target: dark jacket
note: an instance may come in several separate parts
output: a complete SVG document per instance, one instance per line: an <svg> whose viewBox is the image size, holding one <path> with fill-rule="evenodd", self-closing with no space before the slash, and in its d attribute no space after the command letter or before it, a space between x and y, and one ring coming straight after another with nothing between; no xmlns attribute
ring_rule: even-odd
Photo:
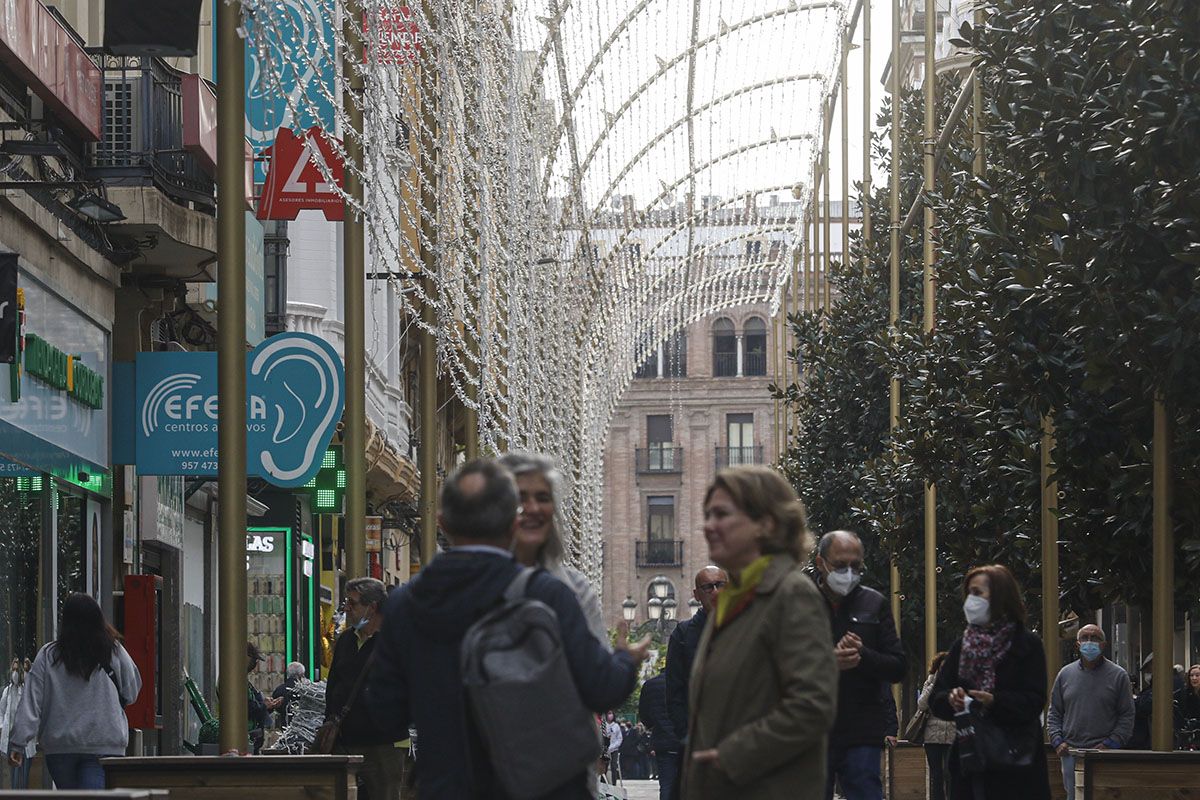
<svg viewBox="0 0 1200 800"><path fill-rule="evenodd" d="M658 754L664 754L668 752L679 752L681 748L680 738L676 733L667 712L666 679L665 674L660 674L644 682L641 691L638 710L639 721L650 730L650 746Z"/></svg>
<svg viewBox="0 0 1200 800"><path fill-rule="evenodd" d="M287 677L284 682L275 688L272 694L272 699L278 699L282 698L283 701L278 710L278 726L283 727L289 720L289 716L290 705L295 687L298 681L297 677Z"/></svg>
<svg viewBox="0 0 1200 800"><path fill-rule="evenodd" d="M700 639L707 620L707 615L702 607L689 619L679 623L669 637L667 652L667 664L664 672L667 712L673 728L681 738L685 736L688 729L688 689L691 670L694 663Z"/></svg>
<svg viewBox="0 0 1200 800"><path fill-rule="evenodd" d="M998 726L1020 734L1036 737L1040 745L1042 738L1041 715L1047 700L1047 673L1044 651L1040 638L1019 627L1008 652L996 663L994 701L988 713ZM985 773L980 780L984 800L1049 800L1050 796L1045 749L1039 746L1035 750L1034 763L1028 767ZM951 648L936 677L929 705L932 712L939 719L954 720L954 711L949 701L949 692L958 686L968 690L976 688L958 676L962 642L960 638ZM958 771L957 745L953 746L949 762L952 784L955 788L955 800L975 800L970 781L964 781Z"/></svg>
<svg viewBox="0 0 1200 800"><path fill-rule="evenodd" d="M369 638L359 648L356 631L347 629L336 640L330 671L326 686L326 699L325 718L329 719L344 708L362 671L375 648L379 637L378 633ZM389 737L370 715L363 685L342 722L337 743L342 746L383 744L398 740ZM372 668L372 673L378 669L377 662Z"/></svg>
<svg viewBox="0 0 1200 800"><path fill-rule="evenodd" d="M500 603L504 591L519 572L513 559L484 552L451 551L438 556L415 579L388 597L378 660L367 686L373 715L396 739L406 737L410 723L419 731L417 779L419 800L459 800L503 798L465 702L460 665L460 645L467 628ZM530 580L526 595L547 604L558 616L564 652L584 705L597 712L619 706L632 691L638 673L628 652L608 653L591 633L572 590L546 572L539 572ZM588 798L586 774L582 770L578 777L548 794L546 798Z"/></svg>
<svg viewBox="0 0 1200 800"><path fill-rule="evenodd" d="M821 593L829 615L834 646L850 631L862 639L861 663L853 669L839 672L837 717L829 739L831 748L861 746L882 747L885 735L893 734L895 727L889 720L896 714L890 698L890 684L904 680L907 667L906 657L892 618L887 598L876 590L859 585L834 607L825 592Z"/></svg>

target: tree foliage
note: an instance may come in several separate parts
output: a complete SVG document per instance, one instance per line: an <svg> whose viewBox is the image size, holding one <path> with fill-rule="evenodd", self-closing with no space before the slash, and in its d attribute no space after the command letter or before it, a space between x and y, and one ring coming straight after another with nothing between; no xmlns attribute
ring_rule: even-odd
<svg viewBox="0 0 1200 800"><path fill-rule="evenodd" d="M988 7L985 26L960 33L977 50L986 101L986 170L973 176L971 140L965 126L957 131L929 201L936 210L937 327L927 335L920 324L920 226L902 244L902 314L894 339L887 333L887 187L878 187L869 201L875 235L867 247L870 267L862 272L862 238L852 239L851 261L835 275L838 301L827 315L793 316L804 381L782 390L798 419L785 464L819 528L852 527L865 534L880 554L897 553L909 598L921 596L922 485L937 483L942 619L951 614L962 573L973 564L999 560L1013 568L1028 590L1034 613L1040 604L1040 447L1043 417L1053 419L1058 439L1053 455L1059 484L1061 585L1065 605L1083 611L1111 601L1148 602L1150 586L1152 408L1155 395L1165 398L1174 424L1173 463L1178 603L1194 603L1182 590L1200 578L1200 167L1200 4L1182 0L1003 0ZM905 94L901 153L905 209L919 190L920 97ZM901 379L901 425L889 435L887 384L891 374ZM875 147L875 159L889 166L886 136ZM942 118L957 86L942 83Z"/></svg>

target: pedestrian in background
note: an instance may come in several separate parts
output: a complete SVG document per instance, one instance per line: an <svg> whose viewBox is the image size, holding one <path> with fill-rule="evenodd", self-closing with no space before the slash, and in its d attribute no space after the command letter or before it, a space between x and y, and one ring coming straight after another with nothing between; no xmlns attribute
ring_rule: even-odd
<svg viewBox="0 0 1200 800"><path fill-rule="evenodd" d="M1050 793L1040 717L1046 702L1047 685L1046 664L1041 640L1027 629L1025 607L1018 584L1010 571L1000 564L972 568L967 574L963 588L966 631L952 646L935 680L930 706L937 718L953 721L956 713L965 711L968 700L982 704L986 717L1005 732L1010 742L1028 745L1034 754L1031 765L1008 767L965 776L960 769L957 741L952 750L949 763L954 800L1049 800Z"/></svg>
<svg viewBox="0 0 1200 800"><path fill-rule="evenodd" d="M290 722L290 705L296 685L304 676L306 669L303 663L297 662L289 662L286 667L284 682L274 689L271 699L267 701L269 710L278 711L277 723L276 727L283 728Z"/></svg>
<svg viewBox="0 0 1200 800"><path fill-rule="evenodd" d="M1091 624L1079 628L1075 644L1081 658L1060 670L1053 684L1047 722L1047 732L1052 746L1060 757L1064 786L1068 798L1075 798L1075 759L1069 752L1070 748L1089 749L1119 749L1125 746L1133 734L1135 711L1129 676L1123 668L1104 657L1105 637L1103 630L1097 625Z"/></svg>
<svg viewBox="0 0 1200 800"><path fill-rule="evenodd" d="M881 757L886 738L897 736L896 711L891 693L891 684L904 680L908 661L898 636L887 598L879 591L861 584L865 552L863 543L855 533L843 530L826 533L816 547L817 581L830 622L834 656L839 670L837 716L829 738L829 756L825 800L832 800L836 779L847 800L882 800Z"/></svg>
<svg viewBox="0 0 1200 800"><path fill-rule="evenodd" d="M621 760L622 778L632 780L643 780L644 776L641 769L640 744L640 735L635 726L625 722L622 726L623 741L621 748Z"/></svg>
<svg viewBox="0 0 1200 800"><path fill-rule="evenodd" d="M929 703L938 673L947 655L944 650L935 654L930 663L928 675L919 693L917 703L918 714L924 714L925 720L919 732L920 741L924 749L928 766L929 790L929 800L947 800L951 795L950 787L949 764L950 751L956 739L956 727L954 723L934 717L930 711Z"/></svg>
<svg viewBox="0 0 1200 800"><path fill-rule="evenodd" d="M512 473L517 483L520 506L517 528L513 537L513 552L518 563L528 567L541 567L568 586L575 594L590 631L605 649L611 649L599 598L591 584L581 572L563 562L564 550L560 532L561 522L557 498L563 481L553 459L542 455L514 452L501 457L498 462Z"/></svg>
<svg viewBox="0 0 1200 800"><path fill-rule="evenodd" d="M494 767L466 700L461 660L463 639L468 629L490 611L503 605L505 592L523 571L513 558L512 542L518 523L518 491L512 474L492 460L474 460L461 466L445 480L440 493L439 526L449 539L452 548L436 556L413 580L391 593L387 600L377 659L366 688L375 719L398 739L406 735L410 724L419 730L420 754L417 760L417 786L420 800L490 800L503 798ZM525 597L546 604L557 616L561 646L580 700L593 712L617 706L630 695L649 646L648 638L631 646L620 639L615 653L606 651L590 631L572 590L545 571L534 571L525 588ZM578 774L545 795L545 800L587 797L590 763L580 764ZM531 759L547 757L541 751L528 754ZM595 734L588 719L588 734Z"/></svg>
<svg viewBox="0 0 1200 800"><path fill-rule="evenodd" d="M248 736L250 744L251 753L256 755L260 753L265 741L265 731L269 710L268 703L260 692L248 679L247 684L247 716L249 731ZM251 641L247 641L247 675L253 672L259 663L266 660L257 645Z"/></svg>
<svg viewBox="0 0 1200 800"><path fill-rule="evenodd" d="M611 783L615 785L621 781L622 775L620 754L624 741L624 733L623 728L616 718L615 712L611 710L607 712L605 731L605 735L607 739L607 752L609 760L609 770Z"/></svg>
<svg viewBox="0 0 1200 800"><path fill-rule="evenodd" d="M690 685L690 718L681 795L689 800L765 799L816 800L822 796L825 782L827 735L835 716L838 675L830 642L830 628L817 587L802 571L799 563L812 546L802 503L784 478L766 466L741 466L720 470L704 499L704 532L712 560L729 573L730 583L722 589L702 635Z"/></svg>
<svg viewBox="0 0 1200 800"><path fill-rule="evenodd" d="M387 595L384 584L375 578L361 577L347 581L343 601L347 626L335 644L332 666L327 680L325 718L327 722L335 715L340 715L341 723L334 748L335 753L362 756L364 760L359 775L367 800L398 800L404 776L402 754L396 750L393 738L377 724L369 709L363 688L377 659L378 633L384 621L383 605Z"/></svg>
<svg viewBox="0 0 1200 800"><path fill-rule="evenodd" d="M1200 664L1195 664L1188 670L1186 686L1176 693L1176 703L1183 721L1182 728L1188 739L1185 743L1187 749L1194 749L1199 744L1195 740L1200 732Z"/></svg>
<svg viewBox="0 0 1200 800"><path fill-rule="evenodd" d="M681 740L686 736L688 728L688 684L700 639L709 616L713 612L718 594L728 581L728 574L719 567L710 565L699 570L694 577L693 597L700 603L700 607L689 620L680 621L669 637L667 651L667 664L665 669L667 708L674 730Z"/></svg>
<svg viewBox="0 0 1200 800"><path fill-rule="evenodd" d="M666 677L663 672L643 683L639 701L639 719L649 730L649 742L655 765L652 769L652 774L656 772L659 783L659 800L671 800L678 778L681 743L667 710Z"/></svg>
<svg viewBox="0 0 1200 800"><path fill-rule="evenodd" d="M10 765L19 766L26 760L27 746L36 739L46 755L46 765L57 789L104 790L104 774L99 762L103 757L124 755L128 742L128 723L123 708L135 702L141 689L141 678L137 668L121 644L119 635L106 621L102 611L92 596L73 592L64 603L58 638L40 649L33 662L9 738L8 753Z"/></svg>
<svg viewBox="0 0 1200 800"><path fill-rule="evenodd" d="M7 754L9 750L10 734L15 722L21 699L24 693L27 669L18 658L13 658L10 667L10 681L0 696L0 751ZM10 789L27 789L30 767L30 761L36 753L36 741L31 741L26 746L24 760L18 766L10 766Z"/></svg>

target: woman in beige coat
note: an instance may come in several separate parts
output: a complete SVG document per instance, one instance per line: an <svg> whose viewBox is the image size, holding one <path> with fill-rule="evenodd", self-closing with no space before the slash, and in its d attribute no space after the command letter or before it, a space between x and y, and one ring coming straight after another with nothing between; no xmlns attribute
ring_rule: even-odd
<svg viewBox="0 0 1200 800"><path fill-rule="evenodd" d="M688 800L775 800L821 800L825 786L827 735L836 714L837 674L827 613L815 584L800 570L799 561L812 547L803 506L790 485L775 471L763 466L741 466L720 471L706 495L704 532L712 561L729 572L730 582L721 592L701 638L690 682L690 719L682 796Z"/></svg>

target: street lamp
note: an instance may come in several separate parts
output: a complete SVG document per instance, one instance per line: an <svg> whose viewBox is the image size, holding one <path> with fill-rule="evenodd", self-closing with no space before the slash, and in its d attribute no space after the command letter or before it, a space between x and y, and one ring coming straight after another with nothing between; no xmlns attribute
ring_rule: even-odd
<svg viewBox="0 0 1200 800"><path fill-rule="evenodd" d="M689 617L695 616L695 615L702 607L700 602L694 598L691 598L687 603L689 611Z"/></svg>
<svg viewBox="0 0 1200 800"><path fill-rule="evenodd" d="M662 613L664 621L670 621L675 619L676 615L677 604L674 598L667 598L662 605Z"/></svg>
<svg viewBox="0 0 1200 800"><path fill-rule="evenodd" d="M648 615L650 620L657 621L662 617L664 601L656 596L648 600Z"/></svg>
<svg viewBox="0 0 1200 800"><path fill-rule="evenodd" d="M622 613L624 620L628 623L632 623L636 617L637 607L637 602L633 600L628 594L626 599L622 604Z"/></svg>
<svg viewBox="0 0 1200 800"><path fill-rule="evenodd" d="M650 587L654 597L661 601L666 600L670 593L670 583L666 577L659 575L652 580Z"/></svg>

